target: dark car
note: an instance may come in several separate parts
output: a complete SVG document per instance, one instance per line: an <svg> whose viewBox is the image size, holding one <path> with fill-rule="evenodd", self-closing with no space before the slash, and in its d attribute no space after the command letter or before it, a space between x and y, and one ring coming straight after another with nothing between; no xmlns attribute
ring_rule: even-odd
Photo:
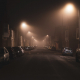
<svg viewBox="0 0 80 80"><path fill-rule="evenodd" d="M13 47L14 51L15 51L17 56L21 56L22 54L22 52L20 48L18 47Z"/></svg>
<svg viewBox="0 0 80 80"><path fill-rule="evenodd" d="M32 45L32 50L35 49L34 45L33 47Z"/></svg>
<svg viewBox="0 0 80 80"><path fill-rule="evenodd" d="M4 47L2 48L0 48L0 63L5 63L9 62L9 54L8 50Z"/></svg>
<svg viewBox="0 0 80 80"><path fill-rule="evenodd" d="M77 48L76 51L76 62L79 62L80 60L80 48Z"/></svg>
<svg viewBox="0 0 80 80"><path fill-rule="evenodd" d="M51 51L56 51L56 48L53 46L52 45Z"/></svg>
<svg viewBox="0 0 80 80"><path fill-rule="evenodd" d="M16 53L12 47L6 47L9 52L9 58L12 59L16 58Z"/></svg>
<svg viewBox="0 0 80 80"><path fill-rule="evenodd" d="M26 46L25 49L27 51L29 51L33 49L29 46Z"/></svg>

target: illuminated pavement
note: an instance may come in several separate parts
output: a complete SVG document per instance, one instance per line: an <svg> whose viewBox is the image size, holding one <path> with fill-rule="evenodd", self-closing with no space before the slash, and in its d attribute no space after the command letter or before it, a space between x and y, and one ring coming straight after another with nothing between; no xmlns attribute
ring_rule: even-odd
<svg viewBox="0 0 80 80"><path fill-rule="evenodd" d="M37 49L39 50L34 50L29 52L25 52L25 55L14 60L11 60L10 63L4 66L0 69L0 80L80 80L80 63L75 62L75 57L67 56L62 56L61 53L57 52L53 52L48 50L42 49Z"/></svg>

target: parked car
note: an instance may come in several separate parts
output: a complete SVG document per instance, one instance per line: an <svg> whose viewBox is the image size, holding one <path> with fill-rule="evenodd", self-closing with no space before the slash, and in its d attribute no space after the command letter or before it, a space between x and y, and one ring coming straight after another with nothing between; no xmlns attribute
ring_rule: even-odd
<svg viewBox="0 0 80 80"><path fill-rule="evenodd" d="M48 46L43 47L46 49L48 49Z"/></svg>
<svg viewBox="0 0 80 80"><path fill-rule="evenodd" d="M21 47L24 51L25 47L22 47L21 45Z"/></svg>
<svg viewBox="0 0 80 80"><path fill-rule="evenodd" d="M51 51L56 51L56 49L53 45L51 48Z"/></svg>
<svg viewBox="0 0 80 80"><path fill-rule="evenodd" d="M24 49L20 46L18 47L21 49L22 53L23 56L24 54Z"/></svg>
<svg viewBox="0 0 80 80"><path fill-rule="evenodd" d="M9 58L12 59L16 58L16 53L12 47L6 47L9 52Z"/></svg>
<svg viewBox="0 0 80 80"><path fill-rule="evenodd" d="M33 49L29 46L26 46L25 49L27 51L31 50Z"/></svg>
<svg viewBox="0 0 80 80"><path fill-rule="evenodd" d="M9 54L8 50L4 47L0 48L0 63L5 63L9 62Z"/></svg>
<svg viewBox="0 0 80 80"><path fill-rule="evenodd" d="M80 48L77 48L76 51L76 62L79 62L80 60Z"/></svg>
<svg viewBox="0 0 80 80"><path fill-rule="evenodd" d="M20 48L18 47L13 47L14 51L15 51L17 56L21 56L22 54L22 52Z"/></svg>
<svg viewBox="0 0 80 80"><path fill-rule="evenodd" d="M62 51L62 55L71 55L72 57L73 53L73 52L71 48L67 47L65 47Z"/></svg>
<svg viewBox="0 0 80 80"><path fill-rule="evenodd" d="M32 50L36 48L33 46L31 46Z"/></svg>
<svg viewBox="0 0 80 80"><path fill-rule="evenodd" d="M50 51L52 47L50 46L48 48Z"/></svg>

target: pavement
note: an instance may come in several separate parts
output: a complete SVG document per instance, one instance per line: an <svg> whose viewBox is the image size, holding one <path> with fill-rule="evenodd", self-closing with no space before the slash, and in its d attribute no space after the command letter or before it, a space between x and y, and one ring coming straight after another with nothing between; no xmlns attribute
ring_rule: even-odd
<svg viewBox="0 0 80 80"><path fill-rule="evenodd" d="M80 80L80 62L76 62L75 59L75 57L69 56L62 56L62 53L55 51L51 51L41 48L37 48L37 49L30 51L25 51L25 54L24 55L13 60L10 60L10 63L1 67L0 70L0 80Z"/></svg>

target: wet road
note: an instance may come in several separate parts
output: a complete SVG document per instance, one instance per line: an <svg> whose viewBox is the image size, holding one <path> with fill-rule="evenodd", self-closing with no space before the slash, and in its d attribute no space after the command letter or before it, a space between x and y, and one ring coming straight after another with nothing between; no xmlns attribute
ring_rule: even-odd
<svg viewBox="0 0 80 80"><path fill-rule="evenodd" d="M38 48L38 49L28 52L26 52L24 53L26 54L21 57L16 58L15 60L11 60L9 64L3 66L0 70L0 80L80 80L80 63L78 63L75 61L75 57L69 56L62 56L61 53L57 52L50 51L45 49Z"/></svg>

